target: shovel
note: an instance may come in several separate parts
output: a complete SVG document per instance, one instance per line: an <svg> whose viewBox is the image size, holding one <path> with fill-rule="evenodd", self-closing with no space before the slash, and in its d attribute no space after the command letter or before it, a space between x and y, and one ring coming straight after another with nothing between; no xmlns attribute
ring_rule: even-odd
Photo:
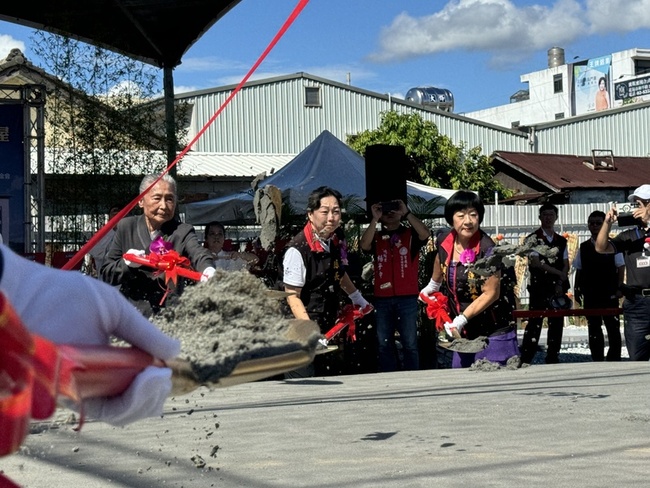
<svg viewBox="0 0 650 488"><path fill-rule="evenodd" d="M37 335L29 333L4 296L0 292L0 342L4 350L0 357L0 457L17 451L25 436L31 419L45 420L55 412L58 398L65 397L77 402L87 398L112 396L121 394L141 371L148 366L170 367L172 371L172 395L187 393L201 386L222 387L258 380L306 366L313 360L318 339L322 337L316 323L306 320L289 320L283 333L288 345L280 355L260 348L254 352L254 359L241 360L223 377L199 381L193 371L194 365L180 358L166 363L137 348L129 347L56 344Z"/></svg>
<svg viewBox="0 0 650 488"><path fill-rule="evenodd" d="M238 384L255 381L274 376L307 366L313 361L320 336L320 329L314 321L293 319L295 320L287 320L287 326L284 333L284 338L295 345L295 350L286 353L266 355L264 350L258 351L257 358L240 361L228 375L206 381L202 381L197 378L192 366L188 361L177 359L167 362L166 366L172 368L172 394L178 395L188 393L201 386L205 386L209 388L233 386Z"/></svg>
<svg viewBox="0 0 650 488"><path fill-rule="evenodd" d="M59 345L59 349L75 363L72 373L80 399L120 395L144 368L150 366L169 367L172 371L172 395L179 395L188 393L203 385L209 388L225 387L260 380L306 366L313 361L320 332L316 323L306 320L288 320L283 336L294 350L279 354L261 348L254 351L256 358L239 361L229 374L223 376L200 380L196 375L194 365L185 359L177 358L164 362L135 347L95 346L79 346Z"/></svg>

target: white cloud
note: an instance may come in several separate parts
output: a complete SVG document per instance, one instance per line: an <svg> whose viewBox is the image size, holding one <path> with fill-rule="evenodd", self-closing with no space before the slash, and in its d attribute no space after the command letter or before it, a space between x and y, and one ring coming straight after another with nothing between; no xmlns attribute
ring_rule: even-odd
<svg viewBox="0 0 650 488"><path fill-rule="evenodd" d="M201 88L195 86L179 85L175 85L174 88L174 93L176 94L183 93L187 93L200 90Z"/></svg>
<svg viewBox="0 0 650 488"><path fill-rule="evenodd" d="M641 28L650 27L650 0L640 0L633 2L626 0L558 0L518 7L513 0L451 0L439 11L430 15L416 17L404 12L397 16L392 23L381 31L378 50L369 57L374 62L402 61L411 58L458 50L481 52L488 52L492 57L491 64L497 65L522 59L528 54L567 44L587 35L619 31L631 31Z"/></svg>
<svg viewBox="0 0 650 488"><path fill-rule="evenodd" d="M0 60L4 60L12 49L16 48L20 49L25 54L25 46L24 42L15 39L9 35L0 35Z"/></svg>
<svg viewBox="0 0 650 488"><path fill-rule="evenodd" d="M271 63L274 69L268 69L264 71L256 71L249 80L250 81L290 75L294 73L303 72L315 76L342 83L347 83L349 72L351 85L360 86L362 81L366 81L376 77L376 73L358 65L335 65L313 66L304 66L298 67L285 65L281 66L276 63ZM247 73L243 70L241 72L230 75L221 76L214 80L217 85L211 84L211 86L237 85Z"/></svg>
<svg viewBox="0 0 650 488"><path fill-rule="evenodd" d="M587 0L587 17L590 23L592 33L627 32L650 27L650 0Z"/></svg>
<svg viewBox="0 0 650 488"><path fill-rule="evenodd" d="M181 64L176 69L176 71L183 72L200 72L219 71L237 69L242 69L246 68L246 64L240 61L227 60L214 57L191 57L189 58L184 58Z"/></svg>

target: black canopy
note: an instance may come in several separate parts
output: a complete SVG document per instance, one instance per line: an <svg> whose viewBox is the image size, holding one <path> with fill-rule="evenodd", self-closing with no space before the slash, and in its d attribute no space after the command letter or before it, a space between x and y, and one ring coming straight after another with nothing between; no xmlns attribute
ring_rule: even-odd
<svg viewBox="0 0 650 488"><path fill-rule="evenodd" d="M4 1L0 7L0 20L11 22L62 35L100 46L159 67L173 68L180 64L182 56L207 30L241 0L51 0L37 5L28 1Z"/></svg>

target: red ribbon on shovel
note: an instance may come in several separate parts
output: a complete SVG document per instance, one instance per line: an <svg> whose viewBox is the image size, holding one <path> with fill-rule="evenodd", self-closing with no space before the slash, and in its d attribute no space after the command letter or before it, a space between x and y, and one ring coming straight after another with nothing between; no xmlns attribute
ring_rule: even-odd
<svg viewBox="0 0 650 488"><path fill-rule="evenodd" d="M165 274L165 284L171 280L176 285L178 276L188 278L197 281L201 281L202 273L190 269L190 262L187 258L180 255L175 251L171 250L164 254L152 253L146 256L139 256L134 254L126 253L123 256L126 260L154 268Z"/></svg>
<svg viewBox="0 0 650 488"><path fill-rule="evenodd" d="M328 331L324 334L327 341L338 335L345 327L348 327L347 338L352 341L356 341L355 326L355 320L364 316L371 312L374 308L371 304L362 309L359 305L346 304L342 309L337 318L335 325Z"/></svg>
<svg viewBox="0 0 650 488"><path fill-rule="evenodd" d="M426 304L426 310L428 318L435 321L436 330L440 331L444 329L444 325L447 321L451 324L452 320L449 315L448 298L440 292L435 292L431 295L427 295L421 292L418 298Z"/></svg>
<svg viewBox="0 0 650 488"><path fill-rule="evenodd" d="M19 448L27 434L31 419L43 420L50 417L56 409L58 397L66 397L81 405L81 401L86 398L120 395L146 366L164 366L163 362L143 351L132 347L100 346L76 346L54 343L28 331L3 293L0 293L0 342L4 350L0 356L0 443L0 457L11 454ZM0 473L0 486L17 486ZM83 411L80 407L80 423L77 430L82 427L84 419Z"/></svg>

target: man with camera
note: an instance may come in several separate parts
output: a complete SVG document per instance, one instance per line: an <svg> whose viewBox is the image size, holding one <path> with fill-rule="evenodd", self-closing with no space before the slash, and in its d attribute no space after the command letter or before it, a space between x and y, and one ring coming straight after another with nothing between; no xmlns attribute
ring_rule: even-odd
<svg viewBox="0 0 650 488"><path fill-rule="evenodd" d="M650 361L650 291L650 184L644 184L636 189L627 199L634 204L630 215L627 219L623 219L623 223L634 226L621 232L610 241L609 234L613 223L618 221L620 226L623 215L619 213L617 207L613 206L606 215L604 223L596 239L595 246L597 252L606 254L609 242L614 245L616 252L622 252L626 268L626 283L620 287L625 299L623 305L625 342L630 359L636 361Z"/></svg>
<svg viewBox="0 0 650 488"><path fill-rule="evenodd" d="M430 232L423 222L410 212L402 199L377 203L371 206L372 218L360 241L360 248L366 252L372 251L374 262L374 289L379 360L379 370L383 372L396 371L398 367L395 346L395 331L399 331L403 354L402 370L419 370L419 359L417 329L418 297L419 289L418 276L419 252L429 239ZM375 230L378 222L382 225L381 231ZM406 220L411 226L402 225L401 220Z"/></svg>

